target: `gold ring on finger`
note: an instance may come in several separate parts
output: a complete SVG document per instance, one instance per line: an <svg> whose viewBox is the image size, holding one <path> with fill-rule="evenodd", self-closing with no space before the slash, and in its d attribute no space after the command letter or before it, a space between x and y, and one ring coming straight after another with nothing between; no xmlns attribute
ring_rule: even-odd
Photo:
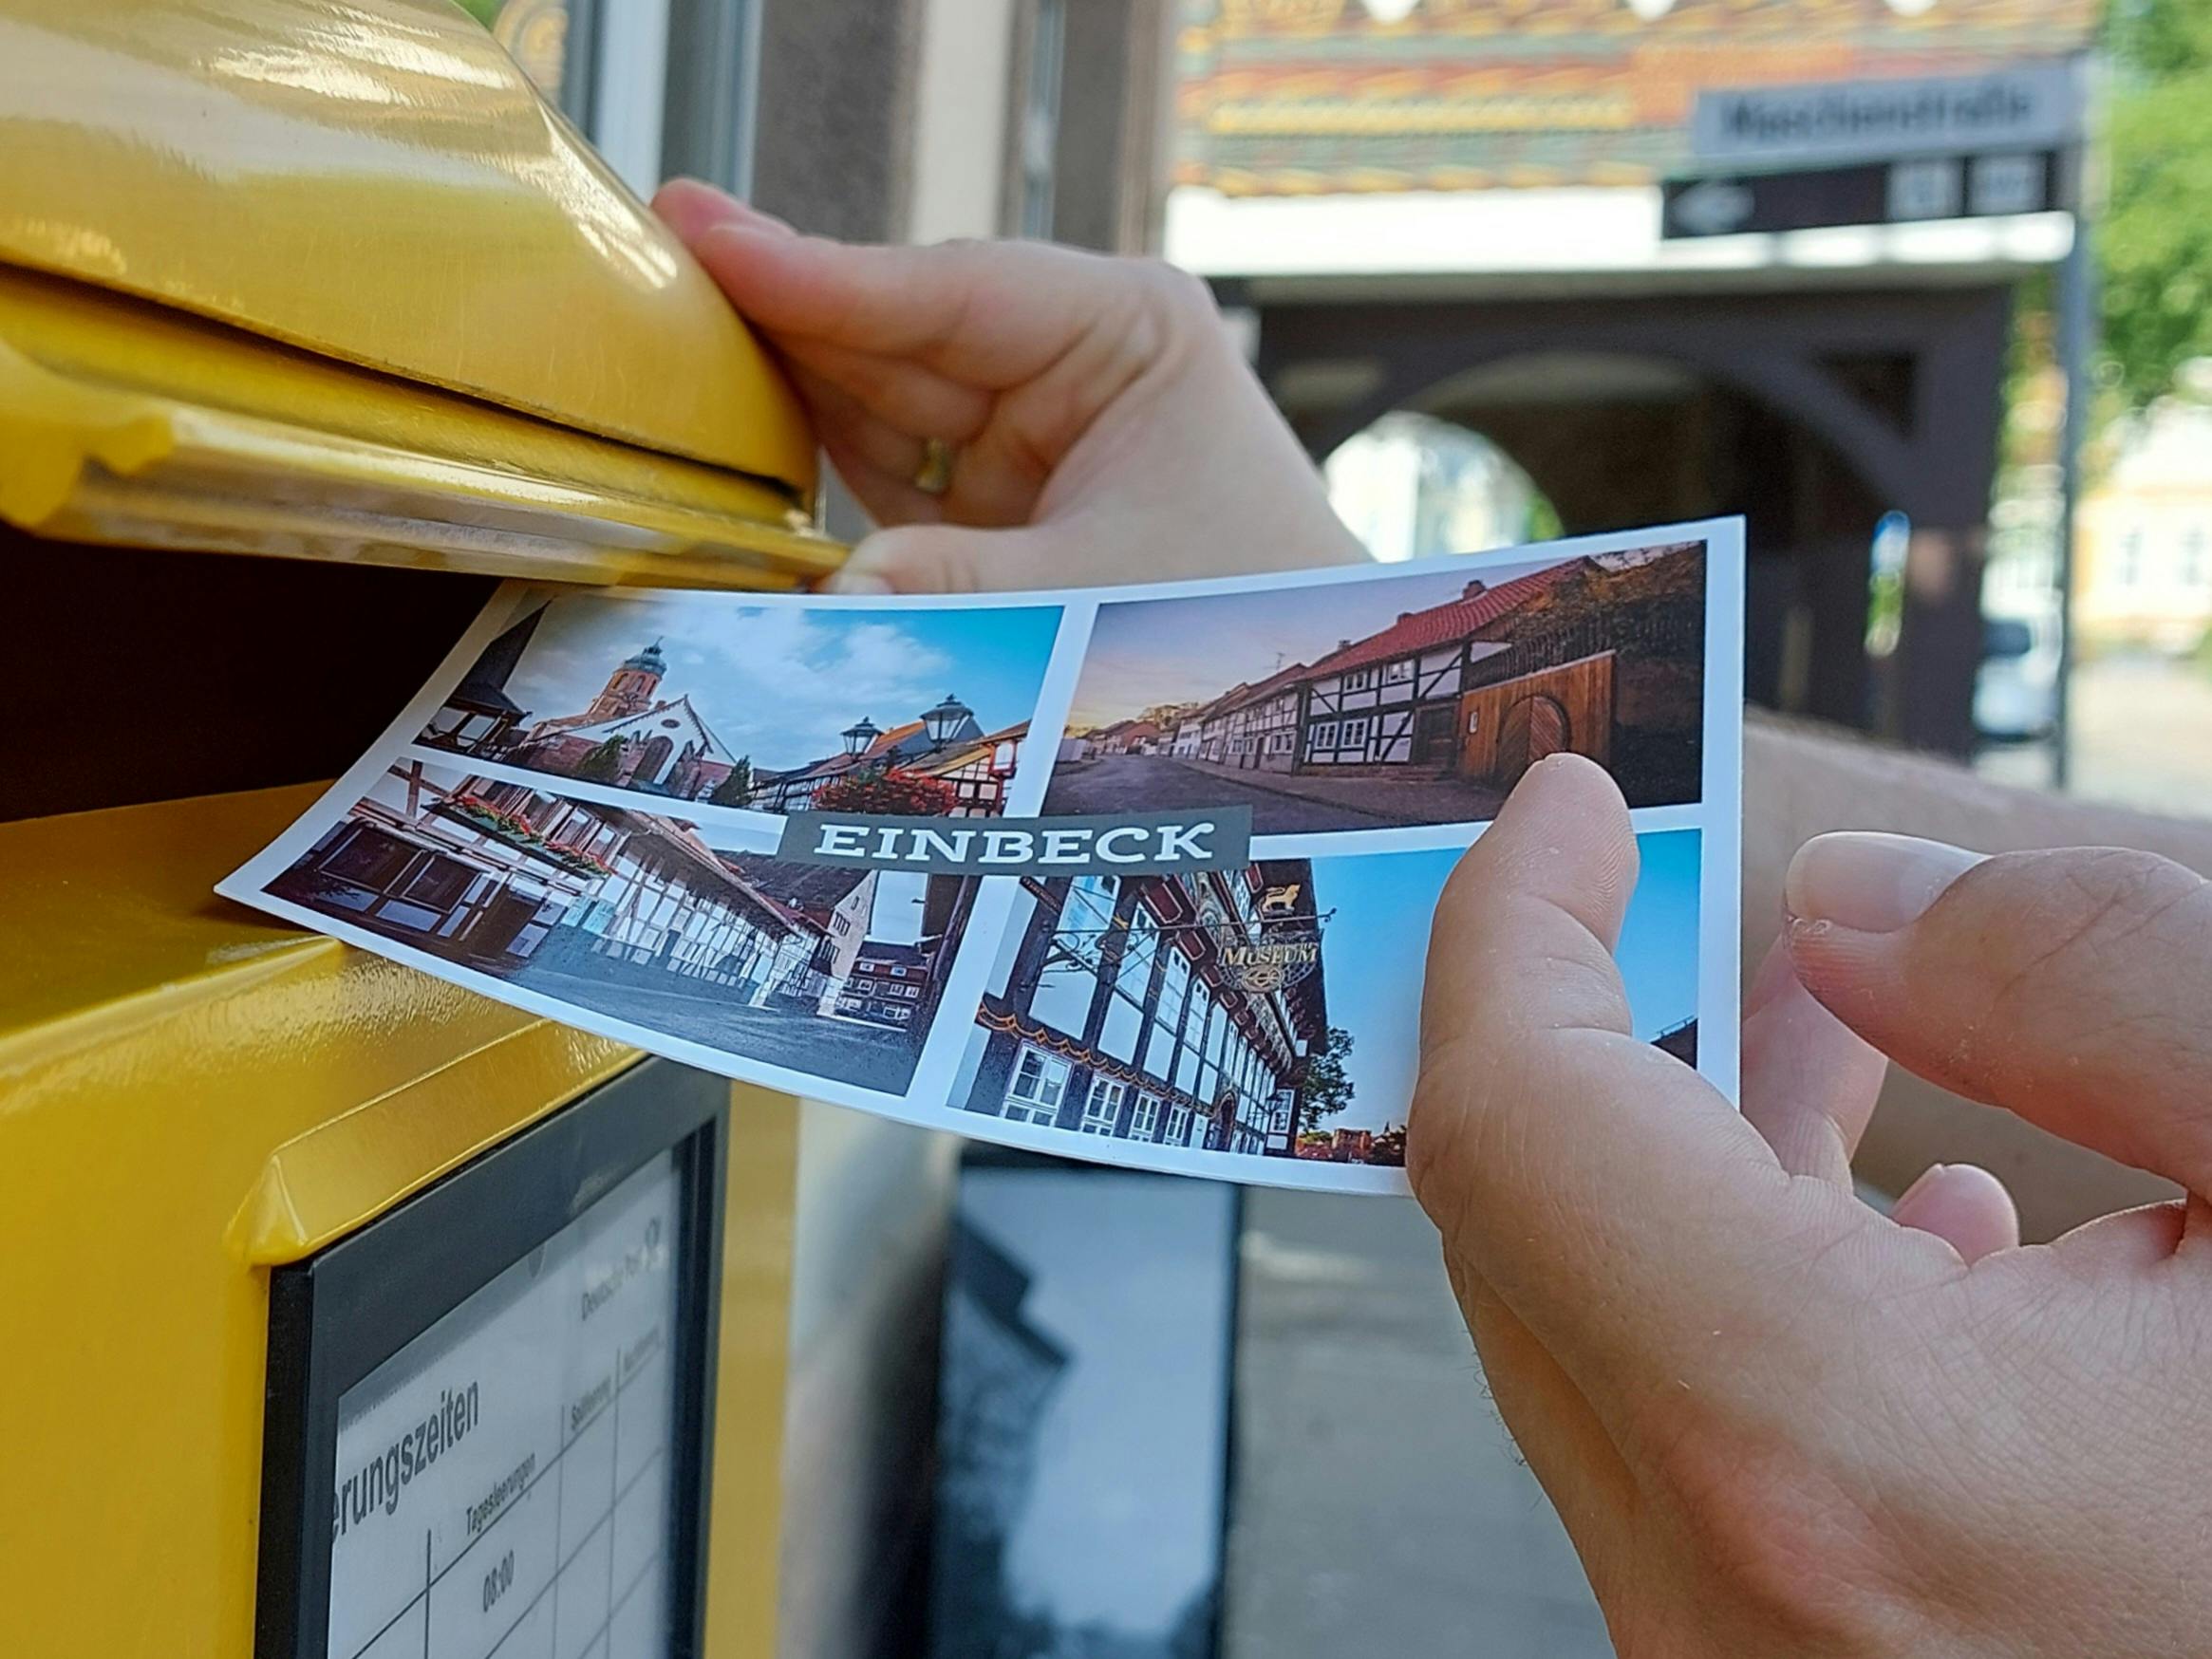
<svg viewBox="0 0 2212 1659"><path fill-rule="evenodd" d="M924 441L922 457L912 476L911 482L916 489L931 496L943 496L949 489L957 457L955 447L944 439L931 438Z"/></svg>

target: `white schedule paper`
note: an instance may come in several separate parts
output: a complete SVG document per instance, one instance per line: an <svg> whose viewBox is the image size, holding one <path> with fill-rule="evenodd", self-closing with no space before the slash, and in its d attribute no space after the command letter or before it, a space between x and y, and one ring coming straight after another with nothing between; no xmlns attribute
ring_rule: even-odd
<svg viewBox="0 0 2212 1659"><path fill-rule="evenodd" d="M335 1473L328 1653L336 1659L661 1659L669 1651L667 1555L671 1536L672 1370L677 1298L673 1254L680 1191L672 1155L664 1154L434 1324L341 1398Z"/></svg>

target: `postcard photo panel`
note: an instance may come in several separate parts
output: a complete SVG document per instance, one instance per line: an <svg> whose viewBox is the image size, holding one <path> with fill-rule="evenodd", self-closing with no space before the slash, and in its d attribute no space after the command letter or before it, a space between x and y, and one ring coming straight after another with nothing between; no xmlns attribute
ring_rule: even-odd
<svg viewBox="0 0 2212 1659"><path fill-rule="evenodd" d="M485 763L660 799L777 813L815 811L976 816L999 814L1025 741L1063 615L1058 605L855 606L700 593L617 594L531 592L412 738L418 746Z"/></svg>
<svg viewBox="0 0 2212 1659"><path fill-rule="evenodd" d="M449 978L590 1013L648 1047L655 1033L721 1054L895 1096L909 1087L973 905L972 879L802 864L685 821L401 756L265 888L270 896L441 966Z"/></svg>
<svg viewBox="0 0 2212 1659"><path fill-rule="evenodd" d="M1632 807L1683 806L1699 800L1704 739L1707 548L1700 540L1580 554L1451 560L1453 568L1228 592L1100 604L1044 804L1048 813L1249 803L1255 835L1271 836L1488 821L1528 766L1553 753L1579 753L1608 768Z"/></svg>
<svg viewBox="0 0 2212 1659"><path fill-rule="evenodd" d="M1327 1178L1262 1173L1261 1161L1401 1167L1417 1059L1421 968L1435 904L1463 849L1439 848L1265 859L1231 870L1024 881L950 1095L954 1111L1054 1133L1001 1136L1078 1154L1120 1155L1131 1143L1154 1149L1138 1163L1296 1184L1332 1184ZM1639 834L1641 871L1617 953L1637 1035L1695 1067L1698 1061L1702 833L1693 829ZM1084 1136L1122 1144L1094 1149Z"/></svg>

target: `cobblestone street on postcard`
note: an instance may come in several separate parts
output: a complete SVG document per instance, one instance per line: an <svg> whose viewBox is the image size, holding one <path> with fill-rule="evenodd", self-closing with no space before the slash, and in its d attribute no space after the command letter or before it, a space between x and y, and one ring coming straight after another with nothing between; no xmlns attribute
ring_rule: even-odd
<svg viewBox="0 0 2212 1659"><path fill-rule="evenodd" d="M918 1053L918 1037L861 1021L816 1016L775 1006L754 1007L703 994L697 980L680 979L681 989L666 989L574 974L532 963L507 976L511 983L619 1019L744 1057L897 1094L910 1083Z"/></svg>
<svg viewBox="0 0 2212 1659"><path fill-rule="evenodd" d="M1430 822L1482 821L1494 815L1503 792L1451 779L1343 778L1247 772L1205 761L1166 755L1125 754L1055 769L1049 804L1057 813L1108 812L1140 800L1152 811L1250 804L1255 834L1285 834Z"/></svg>

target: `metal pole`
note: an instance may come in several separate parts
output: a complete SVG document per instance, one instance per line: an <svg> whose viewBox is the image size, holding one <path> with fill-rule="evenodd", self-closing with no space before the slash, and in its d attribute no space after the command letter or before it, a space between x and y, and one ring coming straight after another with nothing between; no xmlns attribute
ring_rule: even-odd
<svg viewBox="0 0 2212 1659"><path fill-rule="evenodd" d="M2086 436L2090 386L2089 364L2093 347L2095 283L2089 219L2076 206L2071 246L2058 270L2055 302L2058 353L2065 382L2065 408L2060 442L2060 499L2055 574L2059 644L2052 745L2052 781L2056 790L2067 790L2071 776L2071 680L2075 660L2073 601L2077 519L2081 491L2081 453Z"/></svg>
<svg viewBox="0 0 2212 1659"><path fill-rule="evenodd" d="M2072 230L2068 252L2058 270L2055 302L2058 357L2065 382L2065 403L2059 459L2061 494L2055 573L2059 645L2052 744L2052 780L2055 789L2066 791L2071 778L2071 677L2075 663L2074 597L2078 516L2082 488L2082 452L2088 436L2091 392L2089 374L2097 345L2097 285L2094 253L2089 141L2085 134L2068 158Z"/></svg>

